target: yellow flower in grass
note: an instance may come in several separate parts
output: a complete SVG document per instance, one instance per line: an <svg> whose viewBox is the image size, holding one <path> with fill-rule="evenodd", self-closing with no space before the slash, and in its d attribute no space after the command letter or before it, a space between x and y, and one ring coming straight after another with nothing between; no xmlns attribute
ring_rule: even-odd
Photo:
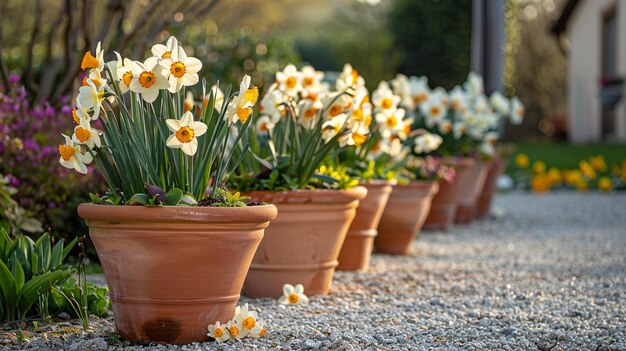
<svg viewBox="0 0 626 351"><path fill-rule="evenodd" d="M297 284L295 287L290 284L283 284L283 295L277 301L282 304L289 305L300 304L308 302L308 297L304 294L304 290L302 284Z"/></svg>
<svg viewBox="0 0 626 351"><path fill-rule="evenodd" d="M626 181L626 160L622 160L622 164L621 168L620 177L622 180Z"/></svg>
<svg viewBox="0 0 626 351"><path fill-rule="evenodd" d="M612 182L610 178L605 176L601 177L600 177L598 181L598 189L605 192L610 192L612 189Z"/></svg>
<svg viewBox="0 0 626 351"><path fill-rule="evenodd" d="M89 50L85 53L81 62L81 69L85 70L86 69L92 69L96 70L100 72L104 69L104 63L105 65L104 58L103 59L104 53L101 49L101 44L102 43L98 42L95 53L97 54L94 57Z"/></svg>
<svg viewBox="0 0 626 351"><path fill-rule="evenodd" d="M228 107L228 112L225 116L233 123L239 121L244 124L253 112L252 108L257 102L259 93L257 87L250 88L251 80L250 76L245 75L240 84L240 88L238 93L231 102Z"/></svg>
<svg viewBox="0 0 626 351"><path fill-rule="evenodd" d="M538 173L540 174L535 174L531 179L531 190L536 193L542 193L547 191L550 190L551 182L548 174L542 173Z"/></svg>
<svg viewBox="0 0 626 351"><path fill-rule="evenodd" d="M554 185L554 184L558 184L562 182L563 180L563 178L561 172L558 168L554 167L553 167L549 169L548 173L547 173L551 183Z"/></svg>
<svg viewBox="0 0 626 351"><path fill-rule="evenodd" d="M579 166L580 170L585 177L589 179L594 179L598 176L597 175L594 169L591 165L591 164L586 161L582 160L584 161L580 161Z"/></svg>
<svg viewBox="0 0 626 351"><path fill-rule="evenodd" d="M219 342L224 342L230 339L230 333L226 325L221 325L219 321L218 321L213 325L209 325L208 327L208 331L209 333L207 335L212 338Z"/></svg>
<svg viewBox="0 0 626 351"><path fill-rule="evenodd" d="M608 167L606 162L603 156L601 155L597 155L599 156L590 157L589 162L592 168L596 171L600 172L604 172L606 171Z"/></svg>
<svg viewBox="0 0 626 351"><path fill-rule="evenodd" d="M565 171L564 174L565 180L568 185L576 187L576 183L577 184L584 181L581 171L576 169L577 170L573 170Z"/></svg>
<svg viewBox="0 0 626 351"><path fill-rule="evenodd" d="M541 161L535 161L532 166L534 174L535 173L545 173L546 169L546 165L545 162Z"/></svg>
<svg viewBox="0 0 626 351"><path fill-rule="evenodd" d="M92 162L93 158L92 158L91 154L87 153L83 154L80 145L75 145L72 141L67 135L63 135L65 140L65 144L59 145L58 149L60 156L59 163L64 167L70 169L74 169L80 173L85 174L87 173L87 169L86 165Z"/></svg>
<svg viewBox="0 0 626 351"><path fill-rule="evenodd" d="M186 155L193 156L196 152L198 143L197 138L207 132L207 127L204 123L195 121L191 112L187 111L183 115L180 120L174 119L167 119L166 123L168 127L174 134L170 135L166 143L168 147L175 148L180 148Z"/></svg>
<svg viewBox="0 0 626 351"><path fill-rule="evenodd" d="M589 185L584 179L580 179L580 180L576 182L575 186L578 191L584 192L588 190L589 186Z"/></svg>
<svg viewBox="0 0 626 351"><path fill-rule="evenodd" d="M518 167L524 169L528 168L528 167L530 163L529 157L525 154L523 153L519 153L515 158L515 163L517 166Z"/></svg>

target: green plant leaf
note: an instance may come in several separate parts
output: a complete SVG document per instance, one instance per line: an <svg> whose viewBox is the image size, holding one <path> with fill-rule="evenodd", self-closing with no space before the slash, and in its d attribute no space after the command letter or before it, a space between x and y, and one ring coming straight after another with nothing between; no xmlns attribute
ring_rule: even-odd
<svg viewBox="0 0 626 351"><path fill-rule="evenodd" d="M170 206L175 206L179 204L183 196L183 191L177 188L173 188L167 192L166 197L165 204L166 204Z"/></svg>
<svg viewBox="0 0 626 351"><path fill-rule="evenodd" d="M129 199L128 204L131 205L148 205L149 201L152 198L147 194L142 193L139 193L135 194Z"/></svg>

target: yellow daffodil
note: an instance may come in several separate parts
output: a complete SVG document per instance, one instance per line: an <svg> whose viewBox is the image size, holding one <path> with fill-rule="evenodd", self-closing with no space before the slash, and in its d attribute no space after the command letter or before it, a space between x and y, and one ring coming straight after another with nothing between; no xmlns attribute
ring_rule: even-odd
<svg viewBox="0 0 626 351"><path fill-rule="evenodd" d="M84 55L81 64L81 69L85 70L86 69L91 69L96 70L100 72L104 69L104 53L101 49L101 44L99 41L96 47L95 56L93 56L89 50Z"/></svg>
<svg viewBox="0 0 626 351"><path fill-rule="evenodd" d="M515 158L515 163L519 169L520 168L524 169L528 168L528 167L530 163L529 157L525 154L523 153L519 153Z"/></svg>
<svg viewBox="0 0 626 351"><path fill-rule="evenodd" d="M202 67L201 61L193 57L188 57L186 53L182 47L179 47L171 53L170 57L160 60L160 64L169 80L169 91L172 93L176 93L184 86L191 86L196 84L199 80L198 73Z"/></svg>
<svg viewBox="0 0 626 351"><path fill-rule="evenodd" d="M65 144L60 144L58 148L60 156L59 163L64 167L70 169L74 169L80 173L85 174L87 173L87 169L86 165L91 163L93 159L90 153L85 153L83 154L80 145L75 145L72 141L67 135L63 135L65 140Z"/></svg>
<svg viewBox="0 0 626 351"><path fill-rule="evenodd" d="M546 165L545 162L538 160L539 161L535 161L532 166L534 174L535 173L545 173L546 169Z"/></svg>
<svg viewBox="0 0 626 351"><path fill-rule="evenodd" d="M229 105L226 117L229 118L232 123L239 121L244 124L253 112L252 108L256 103L258 99L258 88L254 87L250 88L251 79L249 75L245 75L240 84L240 88L238 94L233 99Z"/></svg>
<svg viewBox="0 0 626 351"><path fill-rule="evenodd" d="M143 99L147 102L152 103L157 99L160 90L167 89L171 86L168 80L162 73L162 68L156 60L146 60L146 62L144 63L132 61L132 70L133 78L130 85L130 90L137 93L140 93Z"/></svg>
<svg viewBox="0 0 626 351"><path fill-rule="evenodd" d="M104 86L97 88L95 84L89 79L87 79L87 85L79 88L79 92L76 100L77 104L81 106L81 110L89 110L94 109L91 118L94 120L98 118L100 114L102 107L102 101L104 100L105 90Z"/></svg>
<svg viewBox="0 0 626 351"><path fill-rule="evenodd" d="M74 128L74 133L72 137L72 141L77 144L82 144L86 145L89 149L93 149L94 146L101 147L101 140L99 135L101 132L97 130L92 128L88 119L81 119L79 125Z"/></svg>
<svg viewBox="0 0 626 351"><path fill-rule="evenodd" d="M167 119L166 123L168 127L174 134L170 135L166 143L169 148L179 148L187 155L192 156L196 153L198 144L197 138L207 132L207 126L203 123L198 121L194 121L193 115L189 111L184 113L180 120L174 119Z"/></svg>
<svg viewBox="0 0 626 351"><path fill-rule="evenodd" d="M603 176L604 177L600 177L598 181L598 189L605 192L610 192L612 189L612 185L613 185L611 180L609 177Z"/></svg>
<svg viewBox="0 0 626 351"><path fill-rule="evenodd" d="M290 96L294 97L303 90L302 82L303 74L297 70L297 68L292 64L290 64L285 67L283 71L278 71L276 74L276 81L278 84L278 89L284 93Z"/></svg>
<svg viewBox="0 0 626 351"><path fill-rule="evenodd" d="M582 160L584 161L580 161L579 166L580 171L581 171L584 176L589 179L595 179L597 175L595 170L594 169L591 165L591 164L586 161Z"/></svg>
<svg viewBox="0 0 626 351"><path fill-rule="evenodd" d="M221 343L226 341L230 339L230 333L226 325L221 325L219 321L218 321L213 325L209 325L208 328L208 333L207 335L212 338Z"/></svg>
<svg viewBox="0 0 626 351"><path fill-rule="evenodd" d="M309 298L304 294L304 290L302 284L298 284L294 287L293 285L289 284L283 284L283 295L278 300L279 303L288 305L301 304L308 302Z"/></svg>
<svg viewBox="0 0 626 351"><path fill-rule="evenodd" d="M598 155L590 158L589 161L590 164L595 171L601 172L605 172L608 168L607 164L603 156L602 155Z"/></svg>
<svg viewBox="0 0 626 351"><path fill-rule="evenodd" d="M154 45L151 49L152 54L159 59L165 59L170 58L173 53L178 49L178 41L174 36L170 36L167 41L166 45L158 44Z"/></svg>
<svg viewBox="0 0 626 351"><path fill-rule="evenodd" d="M541 173L537 174L535 174L531 179L531 190L534 192L538 193L542 193L547 191L550 190L550 180L548 175Z"/></svg>
<svg viewBox="0 0 626 351"><path fill-rule="evenodd" d="M548 171L548 173L547 173L551 183L554 185L554 184L558 184L562 182L563 178L561 172L558 168L554 167L551 167Z"/></svg>

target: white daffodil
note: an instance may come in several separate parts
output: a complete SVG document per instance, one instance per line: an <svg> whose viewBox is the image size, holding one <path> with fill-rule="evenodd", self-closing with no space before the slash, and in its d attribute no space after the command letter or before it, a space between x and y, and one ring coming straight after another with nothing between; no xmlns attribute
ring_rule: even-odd
<svg viewBox="0 0 626 351"><path fill-rule="evenodd" d="M440 87L437 87L431 91L431 99L439 100L447 109L449 106L449 97L448 93L444 88Z"/></svg>
<svg viewBox="0 0 626 351"><path fill-rule="evenodd" d="M112 76L112 80L118 83L119 88L122 94L126 92L130 89L130 85L133 79L132 66L132 60L126 58L122 59L120 54L116 51L115 53L117 60L108 62L107 64L111 70Z"/></svg>
<svg viewBox="0 0 626 351"><path fill-rule="evenodd" d="M98 42L96 47L95 56L92 55L90 51L88 51L85 53L81 62L81 69L85 70L86 69L91 69L96 70L100 72L104 69L104 53L101 49L101 42Z"/></svg>
<svg viewBox="0 0 626 351"><path fill-rule="evenodd" d="M347 109L351 108L353 104L352 98L350 95L338 92L334 92L321 97L320 101L324 107L324 111L323 115L325 120L331 119L341 114L345 113Z"/></svg>
<svg viewBox="0 0 626 351"><path fill-rule="evenodd" d="M482 76L474 72L469 72L467 80L464 85L465 89L471 96L476 97L483 94L484 90L484 84Z"/></svg>
<svg viewBox="0 0 626 351"><path fill-rule="evenodd" d="M467 111L468 102L466 94L464 90L459 86L455 86L457 87L453 88L449 95L450 103L450 109L457 112L463 113Z"/></svg>
<svg viewBox="0 0 626 351"><path fill-rule="evenodd" d="M232 341L239 341L243 338L242 334L243 326L239 323L238 323L234 320L230 320L226 325L226 329L228 330L229 334L229 340Z"/></svg>
<svg viewBox="0 0 626 351"><path fill-rule="evenodd" d="M260 106L260 110L261 114L269 116L272 121L278 121L281 117L285 109L284 102L284 95L278 90L272 90L265 94L265 95L261 101Z"/></svg>
<svg viewBox="0 0 626 351"><path fill-rule="evenodd" d="M389 113L395 110L398 106L401 100L400 96L395 95L388 85L386 81L381 81L379 85L372 95L372 103L374 107L374 112L382 112Z"/></svg>
<svg viewBox="0 0 626 351"><path fill-rule="evenodd" d="M236 312L233 320L236 324L241 326L240 332L241 338L248 336L256 325L257 323L258 315L255 311L250 311L247 302L245 305L239 308Z"/></svg>
<svg viewBox="0 0 626 351"><path fill-rule="evenodd" d="M107 85L107 79L102 77L101 72L97 70L91 70L89 74L85 77L83 85L87 85L87 80L91 80L94 84L97 90L104 89Z"/></svg>
<svg viewBox="0 0 626 351"><path fill-rule="evenodd" d="M357 70L353 69L353 67L349 64L345 64L343 68L342 72L337 79L335 85L336 90L341 92L346 90L350 88L355 89L358 87L366 85L364 79L359 75Z"/></svg>
<svg viewBox="0 0 626 351"><path fill-rule="evenodd" d="M258 320L256 324L252 329L249 334L248 336L250 337L257 338L261 338L265 336L267 332L265 325L265 321L261 320Z"/></svg>
<svg viewBox="0 0 626 351"><path fill-rule="evenodd" d="M400 139L396 138L390 140L386 139L381 140L380 148L382 152L390 156L395 160L400 160L404 159L407 155L409 151L406 147L404 147Z"/></svg>
<svg viewBox="0 0 626 351"><path fill-rule="evenodd" d="M391 85L394 93L402 98L401 103L403 107L412 111L415 107L411 95L411 85L409 79L406 75L402 74L397 74L395 78L391 80Z"/></svg>
<svg viewBox="0 0 626 351"><path fill-rule="evenodd" d="M285 67L283 71L278 71L276 74L276 81L278 84L278 89L284 93L290 96L294 97L302 91L303 87L302 82L303 78L303 74L297 70L297 68L292 64L290 64Z"/></svg>
<svg viewBox="0 0 626 351"><path fill-rule="evenodd" d="M203 102L203 106L207 108L211 95L215 98L214 104L214 108L217 112L221 112L224 103L225 97L223 92L217 85L213 85L210 90L210 93L205 96Z"/></svg>
<svg viewBox="0 0 626 351"><path fill-rule="evenodd" d="M525 113L525 108L523 104L517 97L513 97L511 100L511 109L510 118L512 123L518 125L522 123Z"/></svg>
<svg viewBox="0 0 626 351"><path fill-rule="evenodd" d="M218 320L214 325L209 325L208 327L208 331L209 333L207 335L212 338L221 343L226 341L230 339L230 333L226 325L222 325Z"/></svg>
<svg viewBox="0 0 626 351"><path fill-rule="evenodd" d="M304 66L301 70L302 78L303 96L306 98L312 95L318 95L321 91L326 90L326 87L323 85L322 80L324 77L324 73L320 71L315 70L312 66Z"/></svg>
<svg viewBox="0 0 626 351"><path fill-rule="evenodd" d="M396 134L404 129L404 124L403 120L405 116L405 109L399 108L391 113L380 113L376 114L376 121L380 128L380 132L382 137L387 139Z"/></svg>
<svg viewBox="0 0 626 351"><path fill-rule="evenodd" d="M453 126L453 134L454 138L458 140L459 139L465 135L467 128L464 122L455 122Z"/></svg>
<svg viewBox="0 0 626 351"><path fill-rule="evenodd" d="M269 116L261 116L257 119L256 124L257 132L262 135L267 134L275 127L275 123L273 123Z"/></svg>
<svg viewBox="0 0 626 351"><path fill-rule="evenodd" d="M479 151L483 154L487 156L491 157L495 155L495 149L493 145L491 143L484 141L479 146Z"/></svg>
<svg viewBox="0 0 626 351"><path fill-rule="evenodd" d="M188 57L182 46L177 48L178 49L171 52L170 57L160 60L160 64L164 71L164 75L168 78L170 86L168 90L172 93L176 93L184 86L191 86L196 84L199 80L198 73L202 67L201 61L193 57Z"/></svg>
<svg viewBox="0 0 626 351"><path fill-rule="evenodd" d="M259 93L257 87L250 88L251 77L245 74L240 84L240 88L238 93L231 102L228 107L228 112L225 117L234 123L238 120L244 124L252 113L252 106L257 102Z"/></svg>
<svg viewBox="0 0 626 351"><path fill-rule="evenodd" d="M431 152L435 150L442 144L443 140L439 135L428 133L422 134L415 137L414 142L414 147L413 149L416 154L426 154Z"/></svg>
<svg viewBox="0 0 626 351"><path fill-rule="evenodd" d="M289 284L283 284L283 295L277 301L282 304L289 305L300 304L308 302L309 298L304 294L304 289L302 284L298 284L294 287L293 285Z"/></svg>
<svg viewBox="0 0 626 351"><path fill-rule="evenodd" d="M58 148L60 156L59 163L64 167L70 169L74 169L78 172L82 174L87 174L87 169L86 165L91 163L93 159L91 154L87 153L83 154L80 146L74 144L68 136L63 134L65 140L65 144L60 144Z"/></svg>
<svg viewBox="0 0 626 351"><path fill-rule="evenodd" d="M499 137L498 132L493 131L485 134L484 139L485 142L493 145L496 143Z"/></svg>
<svg viewBox="0 0 626 351"><path fill-rule="evenodd" d="M101 147L101 140L99 135L101 132L97 130L92 128L90 125L89 119L80 119L80 124L74 128L74 133L72 137L73 143L81 144L85 144L89 149L93 149L94 146Z"/></svg>
<svg viewBox="0 0 626 351"><path fill-rule="evenodd" d="M350 145L351 146L359 146L363 144L367 139L370 132L369 127L362 122L355 122L350 129L349 133L343 136L339 140L340 146Z"/></svg>
<svg viewBox="0 0 626 351"><path fill-rule="evenodd" d="M452 127L452 122L449 120L441 120L438 125L438 129L441 134L445 135L449 134L452 130L453 126Z"/></svg>
<svg viewBox="0 0 626 351"><path fill-rule="evenodd" d="M485 95L480 95L476 97L475 97L473 106L472 107L475 113L484 113L488 112L491 108L487 99Z"/></svg>
<svg viewBox="0 0 626 351"><path fill-rule="evenodd" d="M104 92L104 86L102 86L98 89L94 83L89 79L87 79L87 85L79 88L79 92L76 100L77 106L80 105L82 110L87 110L94 109L91 118L94 120L98 118L100 114L102 107L102 102L104 99L105 90Z"/></svg>
<svg viewBox="0 0 626 351"><path fill-rule="evenodd" d="M317 100L317 102L307 99L298 101L298 106L299 118L298 120L300 124L309 129L313 128L318 120L318 115L319 111L323 108L323 104Z"/></svg>
<svg viewBox="0 0 626 351"><path fill-rule="evenodd" d="M496 91L490 96L490 103L493 108L501 115L503 116L507 116L509 114L510 110L510 105L509 100L505 97L500 92Z"/></svg>
<svg viewBox="0 0 626 351"><path fill-rule="evenodd" d="M426 76L418 77L413 76L409 78L410 94L413 103L415 107L420 106L425 103L430 99L430 89L428 85L428 80Z"/></svg>
<svg viewBox="0 0 626 351"><path fill-rule="evenodd" d="M170 84L167 78L162 73L162 67L154 60L147 61L145 63L137 62L132 62L132 70L133 78L130 85L130 90L137 93L140 93L143 99L147 102L151 103L155 101L158 96L160 90L169 88Z"/></svg>
<svg viewBox="0 0 626 351"><path fill-rule="evenodd" d="M442 100L434 97L419 106L422 114L426 117L425 120L427 126L431 128L438 125L439 122L446 116L447 110L446 106Z"/></svg>
<svg viewBox="0 0 626 351"><path fill-rule="evenodd" d="M322 137L326 144L333 139L337 135L346 127L347 115L343 113L333 117L327 121L322 124Z"/></svg>
<svg viewBox="0 0 626 351"><path fill-rule="evenodd" d="M203 122L194 121L193 115L189 111L184 113L180 120L174 119L167 119L166 123L168 127L174 134L170 135L166 143L168 147L175 148L180 148L187 155L192 156L196 153L198 144L197 137L202 135L207 131L207 127Z"/></svg>
<svg viewBox="0 0 626 351"><path fill-rule="evenodd" d="M166 59L171 57L174 52L178 49L178 41L174 36L170 36L167 41L166 45L158 44L154 45L151 49L152 54L159 59Z"/></svg>
<svg viewBox="0 0 626 351"><path fill-rule="evenodd" d="M191 111L195 105L195 100L193 94L193 92L187 90L184 102L183 107L184 112Z"/></svg>
<svg viewBox="0 0 626 351"><path fill-rule="evenodd" d="M72 115L74 122L78 125L80 125L82 119L90 120L92 119L87 109L83 107L79 100L77 98L76 103L76 107L72 109Z"/></svg>

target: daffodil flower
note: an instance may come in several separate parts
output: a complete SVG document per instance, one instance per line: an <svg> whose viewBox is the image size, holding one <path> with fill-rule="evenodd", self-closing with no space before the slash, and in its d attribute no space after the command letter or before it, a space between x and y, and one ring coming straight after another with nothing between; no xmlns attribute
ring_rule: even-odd
<svg viewBox="0 0 626 351"><path fill-rule="evenodd" d="M137 93L140 93L143 99L147 102L151 103L155 101L161 89L167 89L171 86L168 80L162 73L162 68L156 60L146 60L146 63L136 62L132 62L132 71L133 77L130 86L130 90Z"/></svg>
<svg viewBox="0 0 626 351"><path fill-rule="evenodd" d="M230 320L226 325L226 329L228 330L229 334L229 340L232 341L240 341L243 337L242 332L243 326L235 321L236 320Z"/></svg>
<svg viewBox="0 0 626 351"><path fill-rule="evenodd" d="M99 135L101 132L95 129L91 128L90 124L88 119L81 119L79 125L75 127L74 132L72 139L73 142L79 144L84 144L92 150L94 146L101 147L101 140Z"/></svg>
<svg viewBox="0 0 626 351"><path fill-rule="evenodd" d="M394 111L386 113L381 112L376 114L376 121L379 125L381 136L384 138L390 138L391 136L403 131L404 125L405 109L399 108Z"/></svg>
<svg viewBox="0 0 626 351"><path fill-rule="evenodd" d="M301 84L303 88L302 95L306 98L318 94L322 91L329 89L322 81L324 77L324 73L316 70L311 66L305 66L301 68L302 79Z"/></svg>
<svg viewBox="0 0 626 351"><path fill-rule="evenodd" d="M286 94L294 97L303 90L302 83L302 75L293 64L288 64L283 71L278 71L276 74L276 80L278 84L280 90Z"/></svg>
<svg viewBox="0 0 626 351"><path fill-rule="evenodd" d="M512 123L517 125L521 123L524 117L525 111L524 105L522 103L517 97L513 97L511 100L511 109L510 118Z"/></svg>
<svg viewBox="0 0 626 351"><path fill-rule="evenodd" d="M207 130L207 125L199 121L195 121L191 112L187 111L183 115L180 120L174 119L167 119L166 123L168 127L174 134L170 135L166 143L168 147L175 148L179 148L187 155L192 156L196 153L198 144L197 137L203 135Z"/></svg>
<svg viewBox="0 0 626 351"><path fill-rule="evenodd" d="M107 79L102 77L101 72L102 71L95 70L91 70L91 71L87 77L86 75L85 84L87 80L87 79L92 81L97 89L99 90L104 88L107 84Z"/></svg>
<svg viewBox="0 0 626 351"><path fill-rule="evenodd" d="M342 113L323 123L322 126L322 138L326 144L328 143L346 127L347 115Z"/></svg>
<svg viewBox="0 0 626 351"><path fill-rule="evenodd" d="M174 36L170 36L167 41L166 45L158 44L154 45L151 49L152 54L159 59L165 59L170 58L173 53L178 49L178 41Z"/></svg>
<svg viewBox="0 0 626 351"><path fill-rule="evenodd" d="M271 120L275 121L279 121L285 110L283 94L279 90L273 89L275 90L271 90L265 95L260 104L260 110L261 114L269 116Z"/></svg>
<svg viewBox="0 0 626 351"><path fill-rule="evenodd" d="M170 57L162 59L160 63L166 73L165 76L168 77L169 82L169 86L168 90L172 93L176 93L184 86L191 86L199 82L198 73L202 67L201 61L193 57L188 57L183 48L178 46L177 50L171 52Z"/></svg>
<svg viewBox="0 0 626 351"><path fill-rule="evenodd" d="M119 88L122 94L128 91L130 88L131 83L133 79L132 64L132 60L126 58L122 59L120 54L118 52L114 52L118 60L107 62L112 74L112 80L118 83Z"/></svg>
<svg viewBox="0 0 626 351"><path fill-rule="evenodd" d="M92 55L90 51L88 51L85 53L81 62L81 69L85 70L86 69L92 69L96 70L100 72L104 69L104 53L101 49L101 42L98 42L96 47L95 56Z"/></svg>
<svg viewBox="0 0 626 351"><path fill-rule="evenodd" d="M225 99L223 91L216 85L212 85L210 92L211 93L206 95L203 101L203 105L206 107L208 105L209 101L211 95L213 95L215 100L214 103L214 109L220 114L224 103L224 99Z"/></svg>
<svg viewBox="0 0 626 351"><path fill-rule="evenodd" d="M420 77L416 77L412 76L408 81L409 85L410 97L413 106L419 106L429 100L430 94L430 89L428 85L428 79L424 76Z"/></svg>
<svg viewBox="0 0 626 351"><path fill-rule="evenodd" d="M213 325L209 325L208 327L208 331L209 333L207 335L212 338L221 343L226 341L230 339L230 333L226 325L221 325L219 321L218 321Z"/></svg>
<svg viewBox="0 0 626 351"><path fill-rule="evenodd" d="M265 325L265 321L261 320L258 320L255 326L253 327L248 336L250 337L257 338L261 338L265 336L267 331Z"/></svg>
<svg viewBox="0 0 626 351"><path fill-rule="evenodd" d="M77 125L81 125L81 120L84 119L88 120L92 119L87 109L84 108L80 102L77 98L76 103L76 107L72 109L72 116L74 121Z"/></svg>
<svg viewBox="0 0 626 351"><path fill-rule="evenodd" d="M240 84L240 88L238 94L233 99L229 105L226 117L230 119L233 124L238 120L244 124L252 113L252 106L258 101L258 88L254 87L250 88L251 79L249 75L245 75Z"/></svg>
<svg viewBox="0 0 626 351"><path fill-rule="evenodd" d="M187 91L186 94L183 107L184 112L191 111L195 105L195 100L193 94L193 92L189 91Z"/></svg>
<svg viewBox="0 0 626 351"><path fill-rule="evenodd" d="M432 127L437 126L440 121L444 118L447 112L447 109L444 103L441 99L431 98L424 103L420 107L422 114L426 117L425 121L428 127Z"/></svg>
<svg viewBox="0 0 626 351"><path fill-rule="evenodd" d="M233 320L236 325L241 326L240 330L239 330L241 338L247 337L256 325L258 317L257 313L249 310L248 304L243 305L245 306L239 308L239 313L236 313Z"/></svg>
<svg viewBox="0 0 626 351"><path fill-rule="evenodd" d="M267 134L273 129L275 125L268 116L261 116L257 119L256 124L257 132L260 134Z"/></svg>
<svg viewBox="0 0 626 351"><path fill-rule="evenodd" d="M358 73L350 64L345 64L342 72L337 79L335 86L338 91L344 91L350 88L354 88L365 85L364 79Z"/></svg>
<svg viewBox="0 0 626 351"><path fill-rule="evenodd" d="M491 95L489 100L491 105L497 112L503 116L507 116L509 114L510 110L510 106L509 100L505 97L500 93L500 92L496 91Z"/></svg>
<svg viewBox="0 0 626 351"><path fill-rule="evenodd" d="M307 303L309 299L304 293L304 289L302 284L298 284L294 287L293 285L289 284L283 284L283 295L278 300L279 303L289 305L300 304Z"/></svg>
<svg viewBox="0 0 626 351"><path fill-rule="evenodd" d="M414 142L414 151L416 154L429 153L435 150L442 144L443 140L439 135L428 133L424 133L426 134L421 134L415 137Z"/></svg>
<svg viewBox="0 0 626 351"><path fill-rule="evenodd" d="M375 112L385 112L394 111L397 107L401 100L400 96L395 95L388 85L385 81L381 81L377 89L373 92L372 97L372 102L375 108Z"/></svg>
<svg viewBox="0 0 626 351"><path fill-rule="evenodd" d="M81 110L88 110L93 109L93 113L90 119L95 120L99 117L102 106L102 101L104 100L105 86L101 86L98 89L95 84L90 80L92 79L87 79L87 85L79 88L79 92L76 100L77 104L81 106Z"/></svg>
<svg viewBox="0 0 626 351"><path fill-rule="evenodd" d="M68 136L63 134L65 140L65 144L60 144L58 148L60 156L59 163L64 167L70 169L74 169L80 173L85 174L87 173L87 169L86 165L92 162L93 158L92 158L91 154L87 153L83 154L80 146L74 144Z"/></svg>

